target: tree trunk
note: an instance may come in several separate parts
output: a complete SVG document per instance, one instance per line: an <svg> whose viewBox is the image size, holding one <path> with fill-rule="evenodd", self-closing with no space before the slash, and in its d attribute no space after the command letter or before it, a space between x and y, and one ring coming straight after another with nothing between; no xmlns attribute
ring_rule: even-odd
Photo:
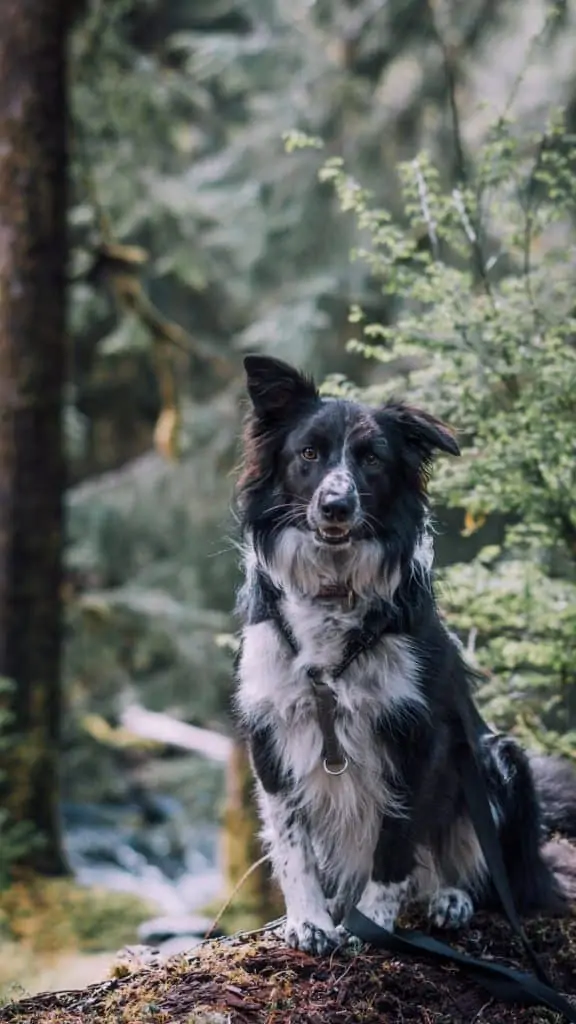
<svg viewBox="0 0 576 1024"><path fill-rule="evenodd" d="M226 810L224 816L223 849L226 877L229 890L233 891L250 867L262 857L262 848L259 840L260 822L253 792L254 782L246 748L241 742L235 742L228 765ZM265 862L249 875L232 901L230 917L236 927L242 928L257 927L281 915L284 909L280 891L272 879L270 865Z"/></svg>
<svg viewBox="0 0 576 1024"><path fill-rule="evenodd" d="M66 87L66 3L61 0L3 0L0 34L0 673L15 685L0 698L11 717L8 727L3 715L2 731L7 741L0 750L0 805L8 815L8 825L30 822L42 844L17 859L40 871L53 874L64 870L59 827L57 770L60 714L61 568L63 497L65 478L62 431L62 405L66 358L65 323L67 136Z"/></svg>

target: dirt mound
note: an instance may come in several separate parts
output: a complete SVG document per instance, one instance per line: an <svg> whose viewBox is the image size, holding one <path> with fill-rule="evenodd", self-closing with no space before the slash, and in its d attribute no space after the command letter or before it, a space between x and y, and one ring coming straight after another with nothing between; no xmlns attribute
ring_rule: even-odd
<svg viewBox="0 0 576 1024"><path fill-rule="evenodd" d="M551 1024L563 1018L540 1007L529 1008L498 1003L454 966L435 966L422 959L404 959L374 951L355 953L344 951L320 960L286 948L277 936L265 933L251 937L212 941L166 962L118 967L118 976L84 990L46 994L9 1004L0 1009L1 1024L281 1024L352 1024L514 1024ZM576 917L565 920L534 919L526 924L527 935L560 991L576 997ZM473 927L453 939L453 945L473 956L490 958L524 970L528 969L506 923L498 918L478 915Z"/></svg>

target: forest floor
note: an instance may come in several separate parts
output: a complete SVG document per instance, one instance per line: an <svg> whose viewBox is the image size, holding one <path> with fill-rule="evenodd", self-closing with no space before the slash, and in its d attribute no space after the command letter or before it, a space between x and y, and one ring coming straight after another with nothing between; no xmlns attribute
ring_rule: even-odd
<svg viewBox="0 0 576 1024"><path fill-rule="evenodd" d="M117 960L110 979L81 990L47 993L0 1006L0 1024L220 1024L377 1024L555 1024L563 1018L549 1010L499 1003L457 968L375 951L356 952L344 951L319 959L288 949L276 934L264 933L251 936L211 941L164 962L139 960L137 956ZM558 988L576 1000L576 917L562 920L535 919L526 923L527 935ZM452 944L464 952L528 970L522 954L506 923L497 916L478 916L470 929L453 937Z"/></svg>

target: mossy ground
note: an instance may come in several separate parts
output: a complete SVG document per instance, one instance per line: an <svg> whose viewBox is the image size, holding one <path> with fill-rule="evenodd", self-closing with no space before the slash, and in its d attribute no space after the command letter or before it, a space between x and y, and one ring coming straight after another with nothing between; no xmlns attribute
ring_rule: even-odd
<svg viewBox="0 0 576 1024"><path fill-rule="evenodd" d="M38 991L41 984L46 987L61 983L72 975L76 984L81 985L106 974L107 965L118 948L136 940L138 924L158 912L156 906L132 895L78 886L69 878L46 879L29 874L15 879L10 887L0 893L0 996L5 998L17 988Z"/></svg>
<svg viewBox="0 0 576 1024"><path fill-rule="evenodd" d="M134 970L123 967L108 981L81 991L51 993L3 1006L0 1010L0 1024L237 1024L429 1024L561 1024L558 1015L540 1008L525 1008L497 1003L456 968L442 967L377 952L339 953L320 960L288 949L278 937L266 934L249 938L210 942L182 956ZM576 996L576 917L560 921L537 919L526 924L528 936L558 985L565 993ZM504 921L495 917L479 917L472 928L454 939L454 944L474 955L488 957L525 968L521 954Z"/></svg>

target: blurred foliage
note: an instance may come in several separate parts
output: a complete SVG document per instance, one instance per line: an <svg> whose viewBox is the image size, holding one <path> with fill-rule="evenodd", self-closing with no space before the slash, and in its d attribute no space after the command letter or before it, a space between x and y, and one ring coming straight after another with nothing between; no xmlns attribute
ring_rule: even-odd
<svg viewBox="0 0 576 1024"><path fill-rule="evenodd" d="M492 513L505 514L509 523L502 546L482 550L469 565L456 564L442 573L442 598L451 624L457 628L491 678L479 693L492 720L532 741L575 755L576 739L576 445L576 327L573 262L576 239L573 220L576 183L576 138L566 126L564 110L556 109L539 131L527 131L505 112L495 120L474 160L464 150L455 93L451 99L455 180L446 179L424 151L397 168L403 206L401 219L377 205L339 158L329 158L319 175L334 186L343 210L353 212L366 241L354 251L391 301L389 322L374 321L355 305L350 318L361 330L348 346L385 366L389 372L363 392L374 402L402 391L456 426L464 449L460 462L440 461L433 478L434 499L465 510L463 532L472 535ZM452 55L444 47L447 81L455 79ZM343 380L332 381L332 390L341 391Z"/></svg>
<svg viewBox="0 0 576 1024"><path fill-rule="evenodd" d="M26 991L81 986L101 978L110 964L110 952L137 940L138 926L158 909L146 900L129 894L80 887L69 879L41 879L36 876L23 875L12 881L10 888L0 894L0 931L2 955L0 963L0 1000L17 998ZM101 952L108 956L96 957Z"/></svg>
<svg viewBox="0 0 576 1024"><path fill-rule="evenodd" d="M70 65L72 139L70 332L71 352L65 419L72 487L68 495L65 792L72 802L131 801L135 781L176 792L189 813L215 803L215 783L190 784L189 756L142 763L146 750L120 750L110 741L125 703L134 700L201 725L225 726L231 654L218 640L228 633L237 565L228 514L240 416L240 353L257 348L289 359L326 378L329 391L361 392L372 401L398 390L448 418L460 431L465 454L460 463L440 462L434 481L434 501L461 510L462 532L450 538L452 566L441 573L441 600L449 619L489 676L480 693L489 717L535 745L574 754L575 688L574 347L574 7L545 0L468 0L329 0L85 0L71 34ZM54 885L41 925L12 906L12 933L42 944L52 925L60 945L69 941L54 904L73 902L74 927L85 948L123 943L141 911L79 893L69 899ZM0 882L31 833L13 831L1 814ZM503 541L465 562L495 520L507 524Z"/></svg>
<svg viewBox="0 0 576 1024"><path fill-rule="evenodd" d="M490 674L480 693L486 715L504 728L515 728L533 749L550 750L574 757L576 752L576 689L574 679L574 649L576 633L576 604L573 581L560 578L552 578L522 550L494 552L487 549L470 565L456 565L443 572L440 587L442 607L463 638L475 639L478 662Z"/></svg>
<svg viewBox="0 0 576 1024"><path fill-rule="evenodd" d="M434 4L437 19L448 25L454 74L448 75L428 0L315 0L86 0L71 38L72 151L70 332L72 349L66 423L73 488L69 494L67 689L66 787L73 797L121 799L128 784L117 753L86 733L81 723L95 714L112 728L126 699L200 723L223 724L230 667L228 653L212 641L228 629L237 567L228 509L237 450L241 351L259 349L291 359L316 373L378 386L411 364L422 339L412 337L410 322L425 307L430 337L440 336L426 381L414 367L409 386L462 427L470 444L486 446L493 464L504 456L506 471L478 477L451 476L449 500L466 502L468 535L452 539L453 558L467 557L478 541L480 517L495 508L514 517L522 504L523 470L506 450L506 433L521 407L512 397L487 405L480 433L474 380L501 343L505 344L488 374L497 390L507 378L496 363L509 358L521 381L536 357L540 410L561 392L568 402L568 377L550 360L548 347L515 352L515 339L527 315L521 281L548 288L547 309L563 285L541 270L534 250L529 274L512 272L522 261L522 223L513 201L514 188L527 181L539 144L529 139L553 101L571 103L573 91L572 13L567 4L542 34L538 25L548 0ZM340 215L332 184L317 175L326 158L337 158L389 211L388 254L377 268L368 260L349 261L350 248L364 249L374 227ZM500 283L507 313L489 322L489 302L475 278L477 267L462 241L462 202L472 215L480 203L491 276ZM363 359L364 347L347 347L349 305L358 304L371 324L404 323L395 358L387 365ZM395 292L428 243L419 189L422 179L434 211L442 260L412 278L413 296L402 304ZM562 125L551 124L526 202L537 249L550 155L558 159ZM457 87L464 148L475 166L474 178L464 183L453 139L450 99ZM472 346L487 344L486 358L464 345L461 332L442 320L463 304ZM553 432L565 429L557 417L545 442L546 468L562 483ZM531 530L551 493L548 483L531 487ZM494 104L504 109L506 94L514 100L487 142ZM446 302L431 309L424 289L446 289ZM384 336L367 334L362 343L393 354ZM551 536L558 519L542 511L540 521ZM562 217L545 228L546 252L550 233L564 230ZM537 556L560 558L546 538ZM568 206L567 184L558 171L555 182ZM483 198L469 194L483 174ZM513 107L523 136L508 121ZM498 249L501 226L510 250ZM391 274L390 287L382 288L382 273ZM470 279L476 301L467 301Z"/></svg>
<svg viewBox="0 0 576 1024"><path fill-rule="evenodd" d="M138 926L158 909L145 900L130 894L83 888L68 879L41 879L36 876L23 876L12 884L8 890L0 895L0 920L4 938L18 942L37 952L60 952L67 949L89 952L112 950L135 940Z"/></svg>
<svg viewBox="0 0 576 1024"><path fill-rule="evenodd" d="M363 268L350 267L348 252L358 235L354 222L337 219L332 192L317 180L323 154L300 146L288 160L281 139L293 129L322 138L332 155L343 156L378 194L395 193L393 166L403 150L425 133L439 156L444 152L446 83L424 0L397 0L390 4L310 3L306 0L229 0L225 3L142 0L89 0L72 39L72 93L75 143L73 204L70 212L74 258L71 310L74 347L71 399L79 416L87 419L84 472L102 465L94 450L100 420L115 421L122 411L124 438L114 434L116 465L129 453L128 440L143 419L148 425L148 436L162 404L157 361L176 360L181 404L194 415L194 405L218 391L238 365L234 350L259 347L283 352L319 371L362 365L346 356L339 332L345 331L348 298L386 308ZM490 0L476 0L454 14L455 44L471 58L502 20ZM185 333L176 343L155 334L148 321L118 299L118 282L128 278L128 291L140 285L158 310ZM80 445L81 429L77 418L75 440ZM144 436L132 442L146 448Z"/></svg>

